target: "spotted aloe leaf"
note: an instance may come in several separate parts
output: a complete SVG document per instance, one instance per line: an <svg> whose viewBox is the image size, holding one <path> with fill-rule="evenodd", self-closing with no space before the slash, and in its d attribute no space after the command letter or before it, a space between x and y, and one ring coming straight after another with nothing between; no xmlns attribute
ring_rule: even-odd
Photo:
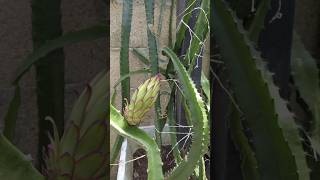
<svg viewBox="0 0 320 180"><path fill-rule="evenodd" d="M107 173L106 165L107 161L107 121L108 104L107 97L108 92L107 79L107 73L103 72L96 77L85 89L76 103L71 113L69 121L69 125L65 131L61 139L58 139L57 135L55 135L49 148L49 156L47 160L47 166L48 170L47 172L49 179L100 179L106 179Z"/></svg>

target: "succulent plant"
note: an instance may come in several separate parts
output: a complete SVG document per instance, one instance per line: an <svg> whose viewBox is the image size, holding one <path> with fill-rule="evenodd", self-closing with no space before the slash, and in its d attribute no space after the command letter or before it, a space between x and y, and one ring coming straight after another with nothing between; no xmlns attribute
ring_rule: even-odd
<svg viewBox="0 0 320 180"><path fill-rule="evenodd" d="M131 125L136 125L140 124L144 116L151 108L155 102L157 98L159 92L160 86L160 74L155 76L148 79L136 89L132 96L130 103L126 107L124 112L127 122Z"/></svg>
<svg viewBox="0 0 320 180"><path fill-rule="evenodd" d="M90 85L89 84L76 103L71 113L69 121L69 125L60 140L56 130L48 151L47 166L48 171L46 173L50 179L58 180L63 179L84 179L96 179L98 180L106 178L107 174L105 165L107 161L107 116L108 108L107 93L108 89L106 81L108 75L104 72L97 76Z"/></svg>

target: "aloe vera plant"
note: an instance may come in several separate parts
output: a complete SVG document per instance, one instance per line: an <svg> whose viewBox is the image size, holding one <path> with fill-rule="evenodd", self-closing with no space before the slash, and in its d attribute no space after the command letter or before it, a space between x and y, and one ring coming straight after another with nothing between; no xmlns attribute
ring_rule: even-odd
<svg viewBox="0 0 320 180"><path fill-rule="evenodd" d="M235 11L231 9L229 4L223 0L214 1L212 12L213 33L219 47L221 58L227 70L227 76L231 86L230 90L239 108L233 107L230 116L230 132L233 140L240 154L243 179L317 179L318 167L310 165L308 152L305 147L306 142L310 142L314 153L310 158L317 162L319 140L317 138L317 103L319 87L318 70L314 60L295 37L292 49L292 71L297 90L301 92L301 97L304 98L313 114L311 131L304 129L303 125L296 123L304 120L296 121L295 112L288 108L289 102L280 96L279 89L275 84L273 78L274 74L270 72L265 61L260 54L255 48L261 32L264 28L264 23L266 15L271 6L268 0L260 1L257 10L249 27L243 28L244 21L238 18ZM300 133L307 132L308 139ZM311 102L310 97L311 91L314 92ZM272 158L269 157L271 152Z"/></svg>
<svg viewBox="0 0 320 180"><path fill-rule="evenodd" d="M199 3L193 0L187 2L187 7L183 15L184 22L178 27L177 34L177 41L173 49L165 48L161 51L166 55L169 60L166 68L159 67L159 61L164 61L158 57L160 47L158 42L159 34L156 33L155 26L155 19L154 10L156 1L150 0L144 0L145 6L147 26L148 44L149 55L146 55L137 49L133 48L133 53L145 65L146 73L150 78L146 82L141 84L131 96L131 100L126 107L123 114L113 106L115 102L111 101L111 106L110 118L111 126L117 131L120 136L131 139L141 145L147 151L148 163L148 179L187 179L190 177L198 179L206 179L203 155L208 152L209 138L209 124L207 115L208 109L204 100L205 95L201 96L189 74L196 68L196 63L203 50L205 41L209 30L209 0L204 0ZM175 116L174 104L175 94L182 90L187 119L190 123L191 131L190 137L192 141L190 148L186 149L184 153L178 149L179 145L175 136L177 122ZM161 170L161 160L155 162L160 156L158 152L161 149L162 143L160 134L167 121L171 126L170 131L171 143L175 157L176 166L165 175ZM158 82L153 86L156 91L147 91L143 90L152 79L156 80L155 76L159 78L159 73L163 75L169 83L171 89L169 102L163 110L160 105L160 97L164 94L161 90L155 102L153 98L149 102L143 101L137 105L137 100L141 94L141 99L148 98L148 93L154 97L158 90ZM193 30L188 28L188 24L194 11L198 11L199 16L194 16L197 22L195 31L192 36L194 39L186 49L190 49L188 56L190 59L190 65L181 62L177 55L177 51L181 48L183 41L190 41L185 38L185 34ZM145 112L149 111L151 105L155 105L156 114L154 119L155 137L154 141L137 127L142 119ZM129 60L120 57L120 71L127 69L126 74L122 73L119 81L125 85L129 78L135 74L135 71L129 71L126 62ZM110 163L114 164L118 152L123 138L117 138L111 155L111 159ZM129 27L129 20L131 9L122 13L123 22ZM210 90L208 88L209 84L204 77L202 82L204 86L203 91L208 98ZM127 34L122 34L122 52L129 48L125 43L128 38ZM158 31L161 32L161 26L162 17L160 13ZM166 1L161 1L160 12L163 12L164 2ZM113 98L116 94L116 89L114 86ZM121 91L129 91L128 86ZM122 5L128 9L129 4ZM166 116L160 116L162 112ZM171 14L174 9L171 7ZM125 101L124 96L121 101ZM180 87L176 87L178 83ZM133 109L137 109L138 113ZM125 96L130 98L130 95Z"/></svg>

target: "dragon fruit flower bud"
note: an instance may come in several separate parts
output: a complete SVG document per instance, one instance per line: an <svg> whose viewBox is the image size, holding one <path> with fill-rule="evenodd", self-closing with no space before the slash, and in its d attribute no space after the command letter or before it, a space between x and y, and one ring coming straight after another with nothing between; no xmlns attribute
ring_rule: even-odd
<svg viewBox="0 0 320 180"><path fill-rule="evenodd" d="M137 88L133 94L129 105L126 106L124 114L127 121L130 125L139 125L141 122L145 114L151 109L157 98L160 88L160 75L155 76L148 79L141 85Z"/></svg>

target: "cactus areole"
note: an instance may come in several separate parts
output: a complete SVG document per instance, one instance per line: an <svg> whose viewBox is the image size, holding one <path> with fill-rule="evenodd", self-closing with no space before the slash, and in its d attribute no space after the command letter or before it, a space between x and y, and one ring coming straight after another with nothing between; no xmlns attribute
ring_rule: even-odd
<svg viewBox="0 0 320 180"><path fill-rule="evenodd" d="M159 92L160 87L160 83L161 77L160 79L160 74L157 75L148 79L141 85L136 89L132 96L130 103L125 108L124 114L126 119L129 124L134 126L140 124L144 116L151 108L155 102Z"/></svg>

